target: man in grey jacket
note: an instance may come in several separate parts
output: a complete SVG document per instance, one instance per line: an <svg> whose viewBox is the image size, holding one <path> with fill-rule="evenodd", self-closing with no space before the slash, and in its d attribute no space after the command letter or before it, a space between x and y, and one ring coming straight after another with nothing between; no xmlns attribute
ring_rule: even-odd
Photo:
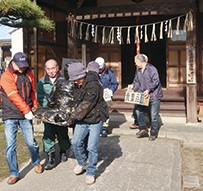
<svg viewBox="0 0 203 191"><path fill-rule="evenodd" d="M161 84L159 77L158 71L157 70L152 64L148 63L148 58L146 55L142 54L137 54L134 59L137 69L136 77L135 77L133 89L135 91L144 93L144 95L146 98L150 96L149 108L146 107L148 106L137 105L136 109L136 113L138 121L139 131L140 132L136 133L137 138L148 137L150 141L154 141L157 138L159 129L159 117L160 105L160 101L163 96ZM149 137L147 125L144 115L146 109L149 109L150 115L151 128L150 131L150 135Z"/></svg>

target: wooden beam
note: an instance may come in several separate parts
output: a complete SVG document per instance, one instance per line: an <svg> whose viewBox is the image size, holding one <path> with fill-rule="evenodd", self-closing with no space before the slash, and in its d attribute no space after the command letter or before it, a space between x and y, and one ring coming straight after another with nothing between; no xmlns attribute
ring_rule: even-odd
<svg viewBox="0 0 203 191"><path fill-rule="evenodd" d="M186 118L187 123L196 123L197 121L197 91L196 72L196 36L195 29L194 27L193 31L189 31L187 32L186 47L186 65L187 69L186 82L186 106L187 114Z"/></svg>
<svg viewBox="0 0 203 191"><path fill-rule="evenodd" d="M142 4L138 4L127 6L118 6L98 7L85 7L77 9L72 9L66 10L70 13L74 14L75 16L80 15L106 14L128 13L140 12L140 13L144 12L147 13L151 13L161 15L177 15L184 14L190 11L193 6L193 2L188 3L184 2L165 2L161 3L152 3Z"/></svg>

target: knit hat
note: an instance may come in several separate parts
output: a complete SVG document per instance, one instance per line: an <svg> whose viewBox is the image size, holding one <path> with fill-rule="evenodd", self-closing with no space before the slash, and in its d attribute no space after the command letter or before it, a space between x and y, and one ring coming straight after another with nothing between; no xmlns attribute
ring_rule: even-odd
<svg viewBox="0 0 203 191"><path fill-rule="evenodd" d="M99 73L99 64L97 62L93 61L89 62L87 67L88 71L92 71L98 73Z"/></svg>
<svg viewBox="0 0 203 191"><path fill-rule="evenodd" d="M73 62L69 64L68 69L69 81L74 81L82 78L86 76L86 72L83 64L79 62Z"/></svg>
<svg viewBox="0 0 203 191"><path fill-rule="evenodd" d="M99 69L102 69L104 66L105 61L102 57L98 57L98 59L97 57L95 61L99 64Z"/></svg>
<svg viewBox="0 0 203 191"><path fill-rule="evenodd" d="M28 60L28 59L27 55L21 52L19 52L15 54L13 58L13 60L19 68L28 67L29 67Z"/></svg>

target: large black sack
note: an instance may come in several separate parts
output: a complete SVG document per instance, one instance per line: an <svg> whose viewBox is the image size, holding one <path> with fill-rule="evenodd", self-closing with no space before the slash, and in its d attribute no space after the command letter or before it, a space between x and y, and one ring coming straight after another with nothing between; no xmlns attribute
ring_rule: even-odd
<svg viewBox="0 0 203 191"><path fill-rule="evenodd" d="M57 81L52 90L50 94L51 95L46 98L48 99L48 103L46 107L39 107L34 109L33 112L36 118L40 119L46 122L59 125L70 125L67 122L72 111L73 113L74 109L74 104L75 106L73 95L74 88L74 84L68 80L62 77L57 80Z"/></svg>

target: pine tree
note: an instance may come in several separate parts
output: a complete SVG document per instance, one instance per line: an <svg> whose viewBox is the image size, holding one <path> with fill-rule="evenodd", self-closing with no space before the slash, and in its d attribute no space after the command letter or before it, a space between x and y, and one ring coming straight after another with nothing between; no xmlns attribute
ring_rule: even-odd
<svg viewBox="0 0 203 191"><path fill-rule="evenodd" d="M28 0L0 0L0 24L8 26L17 28L34 27L44 29L48 31L52 30L54 27L54 22L45 16L44 11L36 4L35 0L34 1Z"/></svg>

